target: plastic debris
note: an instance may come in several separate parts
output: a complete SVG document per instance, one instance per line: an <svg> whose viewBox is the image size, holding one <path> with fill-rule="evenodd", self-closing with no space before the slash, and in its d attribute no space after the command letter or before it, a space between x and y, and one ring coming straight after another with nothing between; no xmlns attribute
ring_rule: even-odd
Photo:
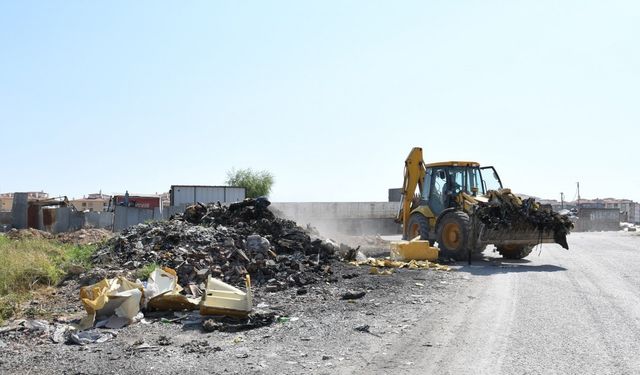
<svg viewBox="0 0 640 375"><path fill-rule="evenodd" d="M118 277L113 279L105 279L96 284L80 288L80 299L88 315L80 321L80 329L83 330L93 327L97 320L107 320L113 316L126 319L127 324L133 323L135 317L140 311L141 300L143 292L143 287L141 283L137 282L132 282L122 277Z"/></svg>
<svg viewBox="0 0 640 375"><path fill-rule="evenodd" d="M24 328L28 330L33 331L47 333L49 332L50 326L48 322L43 320L27 320L24 324Z"/></svg>
<svg viewBox="0 0 640 375"><path fill-rule="evenodd" d="M67 341L68 337L71 333L75 332L75 329L67 325L56 325L56 326L50 336L51 340L55 343L62 343Z"/></svg>
<svg viewBox="0 0 640 375"><path fill-rule="evenodd" d="M145 291L146 307L151 310L170 311L196 310L199 308L200 298L190 298L180 293L183 289L178 283L178 277L175 270L165 267L163 268L157 268L150 274Z"/></svg>
<svg viewBox="0 0 640 375"><path fill-rule="evenodd" d="M203 315L213 315L246 316L252 311L252 302L253 296L251 288L250 275L246 275L245 281L246 293L222 281L209 276L205 294L200 305L200 313Z"/></svg>
<svg viewBox="0 0 640 375"><path fill-rule="evenodd" d="M452 269L448 266L444 265L424 260L426 261L411 260L407 262L403 261L393 260L389 258L368 258L364 261L353 261L348 263L357 266L366 265L373 266L370 270L370 274L382 274L379 270L374 272L373 268L397 268L420 269L427 269L431 268L443 271L449 271Z"/></svg>
<svg viewBox="0 0 640 375"><path fill-rule="evenodd" d="M393 259L409 261L411 260L424 261L433 261L437 260L439 256L439 252L438 248L431 246L429 241L416 239L409 241L395 241L390 243L391 257Z"/></svg>
<svg viewBox="0 0 640 375"><path fill-rule="evenodd" d="M95 343L102 343L108 341L117 335L113 332L101 330L93 329L92 330L88 330L70 334L67 342L72 344L83 345Z"/></svg>

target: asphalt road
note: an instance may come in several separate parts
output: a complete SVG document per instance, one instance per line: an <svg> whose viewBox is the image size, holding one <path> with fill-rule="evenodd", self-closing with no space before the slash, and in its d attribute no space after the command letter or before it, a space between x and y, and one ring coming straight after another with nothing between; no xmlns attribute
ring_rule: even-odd
<svg viewBox="0 0 640 375"><path fill-rule="evenodd" d="M460 279L447 302L415 312L423 315L412 329L379 347L369 355L366 363L354 371L365 373L468 374L640 374L640 235L632 232L604 232L600 233L574 233L569 236L570 251L565 250L556 245L543 245L523 261L506 261L490 250L485 250L485 260L476 261L470 266L460 264Z"/></svg>

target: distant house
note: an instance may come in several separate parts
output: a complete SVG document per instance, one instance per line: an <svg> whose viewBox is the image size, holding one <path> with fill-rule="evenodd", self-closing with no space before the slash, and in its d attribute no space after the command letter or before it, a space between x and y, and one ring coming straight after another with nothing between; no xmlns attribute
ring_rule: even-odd
<svg viewBox="0 0 640 375"><path fill-rule="evenodd" d="M154 195L132 194L124 193L126 194L118 194L113 196L111 202L111 206L123 206L141 208L149 208L153 209L162 207L162 197L159 195Z"/></svg>
<svg viewBox="0 0 640 375"><path fill-rule="evenodd" d="M602 199L598 198L589 200L585 199L580 201L580 208L617 208L620 212L620 221L627 222L638 224L640 224L640 204L631 200L627 199L604 198Z"/></svg>
<svg viewBox="0 0 640 375"><path fill-rule="evenodd" d="M110 196L100 193L93 193L95 194L90 194L80 199L76 199L70 200L70 204L74 206L77 211L101 212L108 211L109 207Z"/></svg>
<svg viewBox="0 0 640 375"><path fill-rule="evenodd" d="M12 210L14 193L0 193L0 211L9 212ZM40 200L49 198L49 194L43 191L38 192L28 192L28 200Z"/></svg>

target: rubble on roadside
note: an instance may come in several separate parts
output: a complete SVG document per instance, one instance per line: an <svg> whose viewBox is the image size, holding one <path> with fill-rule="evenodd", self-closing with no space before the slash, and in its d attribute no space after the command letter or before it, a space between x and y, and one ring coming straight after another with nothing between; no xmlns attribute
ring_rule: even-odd
<svg viewBox="0 0 640 375"><path fill-rule="evenodd" d="M311 235L293 221L276 217L267 207L271 203L262 197L235 203L227 207L219 204L199 204L187 207L184 213L176 215L169 220L135 225L110 239L94 256L94 264L108 268L138 269L151 263L175 269L181 286L188 290L194 286L204 291L206 279L211 276L233 285L242 285L248 273L256 286L266 285L268 290L275 291L294 286L298 287L317 282L331 274L330 262L340 248L335 243Z"/></svg>
<svg viewBox="0 0 640 375"><path fill-rule="evenodd" d="M294 322L300 318L285 316L281 308L266 309L267 305L259 303L254 310L252 282L259 298L291 288L293 298L305 300L314 288L307 286L320 282L336 283L341 279L351 279L366 273L349 267L344 259L351 254L354 266L367 265L383 274L394 268L421 269L446 269L431 262L402 262L385 259L367 258L356 249L319 237L308 228L302 228L292 221L276 217L268 208L269 202L265 199L248 199L226 207L219 204L194 205L167 221L138 224L109 239L95 253L92 259L95 267L71 279L74 285L81 285L80 300L87 313L85 318L66 321L62 324L33 321L15 331L37 333L39 339L59 343L83 345L108 341L116 337L118 329L133 323L149 324L153 323L200 327L203 331L238 332L280 323ZM363 298L367 292L359 288L344 291L339 298L351 302ZM153 345L142 343L129 347L133 352L155 350L170 341L162 340L163 344ZM150 265L156 265L143 283L141 268L148 269ZM345 268L351 272L343 274Z"/></svg>
<svg viewBox="0 0 640 375"><path fill-rule="evenodd" d="M394 260L387 258L368 258L365 260L357 260L349 262L351 265L360 266L366 265L371 266L370 274L391 274L391 272L383 272L398 268L413 269L433 269L441 271L451 271L450 267L446 265L442 265L434 262L417 260L404 261Z"/></svg>
<svg viewBox="0 0 640 375"><path fill-rule="evenodd" d="M222 316L209 318L203 322L202 327L205 332L221 331L222 332L239 332L259 328L273 324L278 319L274 311L255 311L244 317L232 317Z"/></svg>
<svg viewBox="0 0 640 375"><path fill-rule="evenodd" d="M620 230L623 231L632 232L636 232L640 226L637 225L633 223L625 222L621 222L620 225Z"/></svg>

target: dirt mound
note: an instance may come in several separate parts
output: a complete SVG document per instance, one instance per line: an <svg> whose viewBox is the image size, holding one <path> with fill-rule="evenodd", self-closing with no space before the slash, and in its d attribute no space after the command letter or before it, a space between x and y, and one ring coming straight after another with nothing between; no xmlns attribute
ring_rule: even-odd
<svg viewBox="0 0 640 375"><path fill-rule="evenodd" d="M103 229L82 229L73 232L65 233L60 233L55 237L59 242L79 245L94 244L100 243L112 237L113 233L107 230Z"/></svg>
<svg viewBox="0 0 640 375"><path fill-rule="evenodd" d="M26 229L12 229L5 234L6 237L13 240L36 239L53 239L54 237L53 235L47 232L31 228Z"/></svg>
<svg viewBox="0 0 640 375"><path fill-rule="evenodd" d="M312 236L293 221L278 218L267 208L270 201L258 198L232 204L228 207L217 204L206 205L200 204L188 207L183 214L176 215L167 221L139 224L127 229L107 242L107 246L97 251L93 261L106 267L119 267L134 269L153 263L175 269L181 285L195 284L202 286L209 274L231 284L242 285L246 274L250 275L255 285L265 285L272 290L284 289L289 286L301 286L319 281L331 273L330 263L339 248L334 243Z"/></svg>

